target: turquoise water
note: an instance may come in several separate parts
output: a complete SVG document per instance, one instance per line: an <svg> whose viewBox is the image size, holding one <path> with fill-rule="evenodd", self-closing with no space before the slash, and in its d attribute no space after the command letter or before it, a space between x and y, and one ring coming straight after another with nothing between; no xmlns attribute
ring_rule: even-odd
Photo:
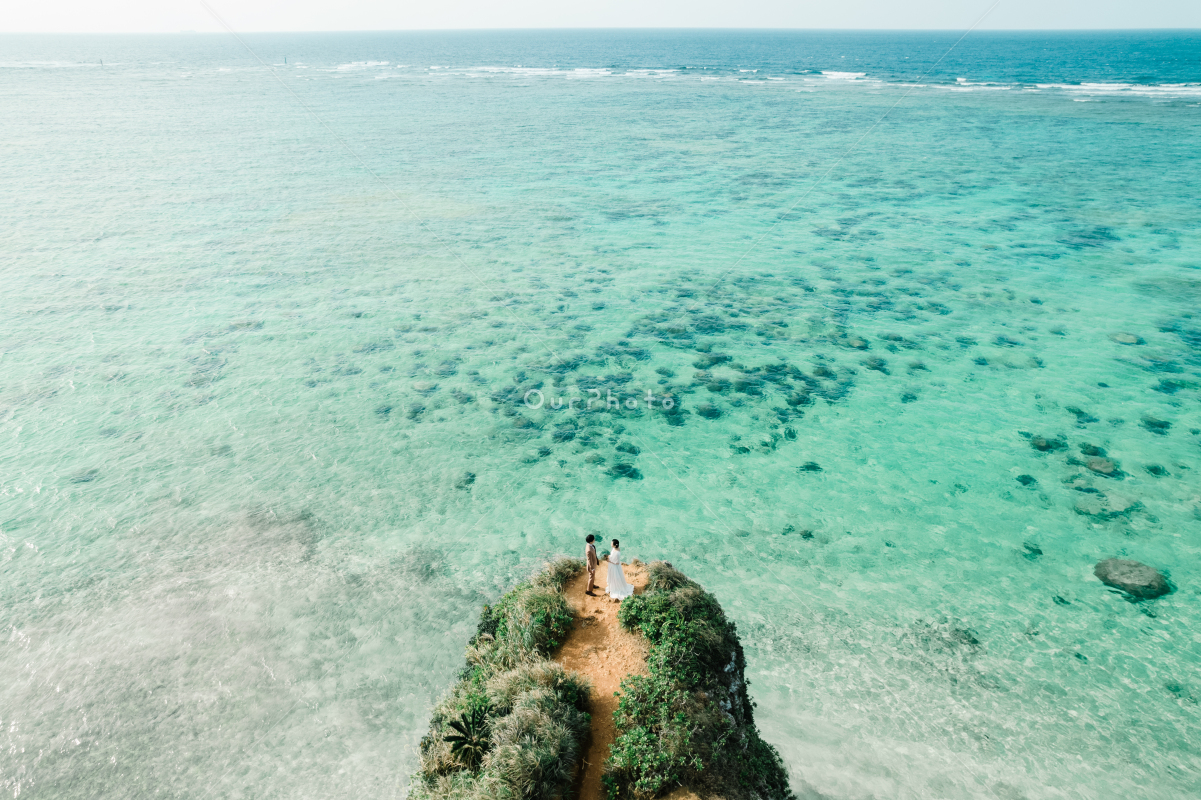
<svg viewBox="0 0 1201 800"><path fill-rule="evenodd" d="M221 37L0 38L0 275L0 431L1 787L20 797L403 797L430 708L457 670L480 607L553 553L578 551L588 531L620 538L626 558L668 559L715 592L742 631L761 730L783 753L801 798L1179 798L1201 794L1201 420L1200 51L1194 34L977 35L935 65L956 34L507 34L250 36L272 73ZM1129 604L1091 576L1098 559L1129 556L1167 571L1179 590L1153 603ZM1114 477L1092 473L1081 447L1102 448L1118 466ZM1038 452L1031 437L1064 437L1066 450Z"/></svg>

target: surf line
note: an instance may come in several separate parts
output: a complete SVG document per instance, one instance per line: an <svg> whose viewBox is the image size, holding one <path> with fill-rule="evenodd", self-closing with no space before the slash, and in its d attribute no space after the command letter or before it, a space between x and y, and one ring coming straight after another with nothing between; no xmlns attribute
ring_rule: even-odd
<svg viewBox="0 0 1201 800"><path fill-rule="evenodd" d="M757 248L791 213L798 205L822 183L872 132L880 124L917 88L919 83L925 79L968 35L980 25L987 16L1000 4L1001 0L996 0L973 23L917 80L906 92L849 147L830 166L771 226L748 248L732 266L722 272L706 292L704 297L709 298L730 272L737 268L747 256Z"/></svg>

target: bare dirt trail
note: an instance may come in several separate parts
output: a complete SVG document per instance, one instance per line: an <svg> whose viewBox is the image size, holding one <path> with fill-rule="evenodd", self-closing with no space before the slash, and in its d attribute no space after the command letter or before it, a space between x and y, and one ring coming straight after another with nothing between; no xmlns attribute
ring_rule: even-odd
<svg viewBox="0 0 1201 800"><path fill-rule="evenodd" d="M647 647L644 638L621 629L617 619L619 604L605 595L605 581L608 565L602 561L597 570L595 596L585 595L587 576L583 573L567 583L562 593L576 615L572 630L554 658L567 669L585 676L592 684L591 727L580 786L579 800L603 800L602 769L615 739L613 712L617 709L620 683L628 674L646 674ZM627 581L633 585L637 594L642 594L648 581L645 565L622 565Z"/></svg>

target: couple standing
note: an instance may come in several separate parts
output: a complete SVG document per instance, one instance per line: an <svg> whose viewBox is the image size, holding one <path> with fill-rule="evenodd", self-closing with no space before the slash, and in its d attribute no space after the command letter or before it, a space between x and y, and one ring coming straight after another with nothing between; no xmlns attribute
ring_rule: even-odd
<svg viewBox="0 0 1201 800"><path fill-rule="evenodd" d="M619 600L632 596L635 588L626 581L621 564L621 558L618 539L612 539L612 549L608 557L607 592L610 597ZM588 576L586 595L592 595L595 584L595 575L599 563L595 545L595 536L589 534L586 538L586 547L585 551Z"/></svg>

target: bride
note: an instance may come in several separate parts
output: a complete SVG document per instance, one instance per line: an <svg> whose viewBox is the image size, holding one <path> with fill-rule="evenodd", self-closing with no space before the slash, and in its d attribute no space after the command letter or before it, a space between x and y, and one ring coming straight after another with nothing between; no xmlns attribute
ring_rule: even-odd
<svg viewBox="0 0 1201 800"><path fill-rule="evenodd" d="M634 595L634 587L626 581L621 564L621 555L619 549L619 541L615 539L612 542L612 549L608 557L609 565L607 579L607 591L609 596L620 601L620 600Z"/></svg>

